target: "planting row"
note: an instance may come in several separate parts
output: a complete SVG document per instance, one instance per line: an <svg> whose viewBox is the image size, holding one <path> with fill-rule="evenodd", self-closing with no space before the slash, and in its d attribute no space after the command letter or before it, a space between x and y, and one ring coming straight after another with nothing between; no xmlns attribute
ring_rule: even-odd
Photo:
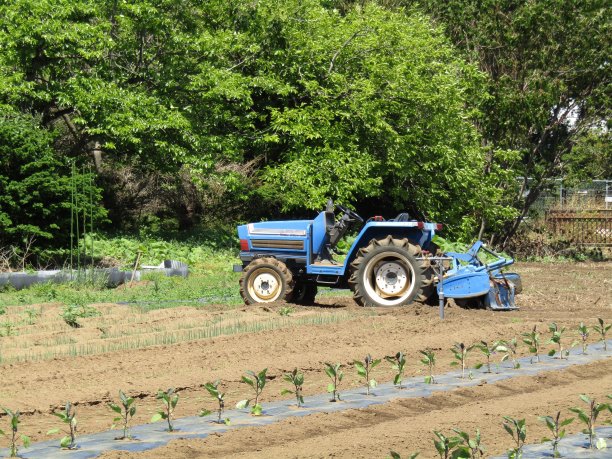
<svg viewBox="0 0 612 459"><path fill-rule="evenodd" d="M550 356L556 355L561 359L569 358L569 349L582 341L582 354L586 353L588 340L591 330L596 332L603 343L603 349L607 350L606 336L612 325L606 325L602 319L598 319L598 323L591 328L582 323L576 328L580 339L567 344L566 329L554 323L549 324L550 338L542 343L540 335L535 326L531 331L522 334L522 342L527 345L532 356L531 363L538 363L543 344L550 343L555 344L555 348L546 353ZM500 354L499 364L510 359L515 369L521 368L517 358L519 341L514 338L510 340L500 340L490 343L483 341L468 346L462 343L455 344L450 350L455 360L450 365L461 365L461 378L472 377L467 362L469 353L477 349L486 357L486 361L475 365L476 370L486 365L485 373L491 373L492 356ZM249 407L251 415L258 416L262 414L261 396L266 385L267 368L257 372L249 371L240 379L252 389L254 395L237 403L236 408L241 409ZM116 439L130 439L130 421L136 413L135 400L119 390L119 402L109 404L109 408L115 413L113 428L120 424L124 434ZM151 422L166 420L168 431L173 432L174 413L179 400L179 394L171 388L165 391L159 389L157 397L161 404L159 411L152 417ZM67 403L63 412L54 413L65 425L65 435L60 441L60 447L67 449L76 449L77 421L76 412L71 403ZM213 411L206 409L201 411L200 416L216 415L216 424L230 424L230 418L224 418L225 406L225 394L220 388L222 383L219 380L202 385L215 401L216 406ZM368 354L363 360L353 362L357 375L363 382L367 396L378 385L373 376L374 371L381 363L383 359L374 359ZM10 421L10 429L8 435L0 430L0 434L9 437L11 457L16 457L19 439L25 448L29 445L29 437L20 434L20 412L3 408ZM284 374L283 378L289 385L280 394L294 394L298 408L304 404L303 386L304 382L304 374L297 369ZM344 377L343 365L326 363L323 370L329 379L327 390L331 395L330 403L340 400L339 387ZM398 389L402 389L407 360L403 352L398 352L394 355L383 357L385 361L389 362L395 373L393 383ZM420 363L426 367L428 372L424 379L426 384L436 384L434 373L437 355L429 348L420 351ZM593 426L596 418L592 418L592 413L611 408L606 404L594 404L591 408L591 415L579 414L580 419L590 419ZM49 435L58 433L61 429L51 429ZM557 413L556 423L562 426L567 425L560 421ZM435 433L439 441L443 441L443 434ZM460 435L455 440L464 436ZM461 444L457 443L453 448Z"/></svg>
<svg viewBox="0 0 612 459"><path fill-rule="evenodd" d="M449 437L438 431L433 431L434 436L433 441L434 446L441 459L480 459L485 457L486 448L482 442L480 430L476 429L475 435L472 436L458 428L452 428L453 434ZM602 437L596 438L596 423L600 413L607 411L612 413L612 403L598 403L582 393L579 398L587 405L586 409L578 407L569 408L569 411L575 413L579 421L583 423L584 427L582 431L588 438L587 449L607 449L607 441ZM539 439L542 443L546 442L550 443L552 457L558 458L562 457L559 451L559 444L566 435L566 427L576 419L572 417L562 419L560 411L552 416L539 416L538 420L544 424L550 431L550 437ZM513 447L507 451L507 458L512 459L519 459L523 457L523 452L527 438L527 425L525 419L515 419L504 415L501 427L512 437ZM395 459L401 459L400 454L394 451L390 451L390 458ZM420 453L416 452L406 456L410 459L416 458ZM612 399L612 395L607 395L607 399ZM612 424L608 419L605 424Z"/></svg>

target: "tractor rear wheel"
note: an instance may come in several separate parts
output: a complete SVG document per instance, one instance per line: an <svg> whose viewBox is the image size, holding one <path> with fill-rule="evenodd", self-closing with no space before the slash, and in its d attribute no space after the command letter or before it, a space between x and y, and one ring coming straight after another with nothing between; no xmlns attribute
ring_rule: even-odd
<svg viewBox="0 0 612 459"><path fill-rule="evenodd" d="M356 258L351 264L351 276L349 280L349 284L354 294L355 301L362 306L400 306L407 305L415 301L424 302L431 293L431 288L433 284L433 271L428 263L417 260L416 257L421 256L421 248L417 245L412 244L406 239L396 239L388 235L385 239L371 240L368 246L360 249Z"/></svg>
<svg viewBox="0 0 612 459"><path fill-rule="evenodd" d="M244 270L240 280L240 293L244 301L248 305L259 303L267 303L282 300L290 300L294 285L293 277L291 272L284 263L274 258L269 257L254 259Z"/></svg>

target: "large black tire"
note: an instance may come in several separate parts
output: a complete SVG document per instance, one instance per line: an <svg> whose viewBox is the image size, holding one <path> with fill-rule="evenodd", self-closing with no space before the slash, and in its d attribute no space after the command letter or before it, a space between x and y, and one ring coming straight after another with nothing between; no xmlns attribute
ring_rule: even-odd
<svg viewBox="0 0 612 459"><path fill-rule="evenodd" d="M379 306L388 307L409 305L415 301L422 302L426 301L431 292L431 287L433 283L433 271L429 263L420 261L416 259L421 253L421 248L417 245L412 244L406 239L394 239L391 235L379 240L372 239L367 247L361 248L356 258L351 264L351 275L349 279L349 284L354 294L354 299L359 305L375 307Z"/></svg>
<svg viewBox="0 0 612 459"><path fill-rule="evenodd" d="M292 295L294 284L293 277L291 272L284 263L274 258L268 257L253 260L246 268L243 272L239 282L240 286L240 293L245 303L248 305L259 303L267 303L282 300L290 301Z"/></svg>
<svg viewBox="0 0 612 459"><path fill-rule="evenodd" d="M296 304L305 305L310 305L314 303L317 292L317 286L316 284L301 282L296 282L293 290L292 297L289 301Z"/></svg>

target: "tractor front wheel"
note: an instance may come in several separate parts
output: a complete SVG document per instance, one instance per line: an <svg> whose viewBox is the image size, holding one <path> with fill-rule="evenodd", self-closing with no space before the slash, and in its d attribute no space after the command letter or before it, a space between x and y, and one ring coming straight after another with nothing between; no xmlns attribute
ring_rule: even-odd
<svg viewBox="0 0 612 459"><path fill-rule="evenodd" d="M430 266L416 259L421 253L420 247L412 244L406 239L394 239L391 235L383 239L373 239L367 247L360 249L357 257L351 264L351 276L348 282L354 294L355 301L362 306L400 306L407 305L415 301L424 302L427 298L429 289L433 282L433 276Z"/></svg>
<svg viewBox="0 0 612 459"><path fill-rule="evenodd" d="M291 299L294 283L292 274L285 264L274 258L267 257L253 260L244 270L240 280L240 293L244 301L248 305L258 303L267 303L282 300L287 300Z"/></svg>

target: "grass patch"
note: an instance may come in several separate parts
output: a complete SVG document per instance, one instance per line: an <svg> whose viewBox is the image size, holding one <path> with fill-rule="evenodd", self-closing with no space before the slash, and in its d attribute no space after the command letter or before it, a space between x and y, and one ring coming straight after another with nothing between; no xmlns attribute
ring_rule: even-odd
<svg viewBox="0 0 612 459"><path fill-rule="evenodd" d="M25 326L28 332L12 337L0 338L0 363L5 364L19 362L48 360L58 357L95 355L109 352L130 350L162 345L170 345L204 339L247 333L253 333L295 327L333 324L355 319L363 315L344 312L307 314L299 316L278 316L259 318L254 318L251 312L231 311L215 317L211 320L203 320L202 315L206 313L190 308L177 311L175 318L168 315L174 311L157 311L145 314L134 311L127 311L122 314L119 308L100 317L84 319L85 326L77 331L67 330L59 317L55 320L51 314L47 326L44 330L34 330L37 326ZM140 317L141 322L134 327L134 317Z"/></svg>

